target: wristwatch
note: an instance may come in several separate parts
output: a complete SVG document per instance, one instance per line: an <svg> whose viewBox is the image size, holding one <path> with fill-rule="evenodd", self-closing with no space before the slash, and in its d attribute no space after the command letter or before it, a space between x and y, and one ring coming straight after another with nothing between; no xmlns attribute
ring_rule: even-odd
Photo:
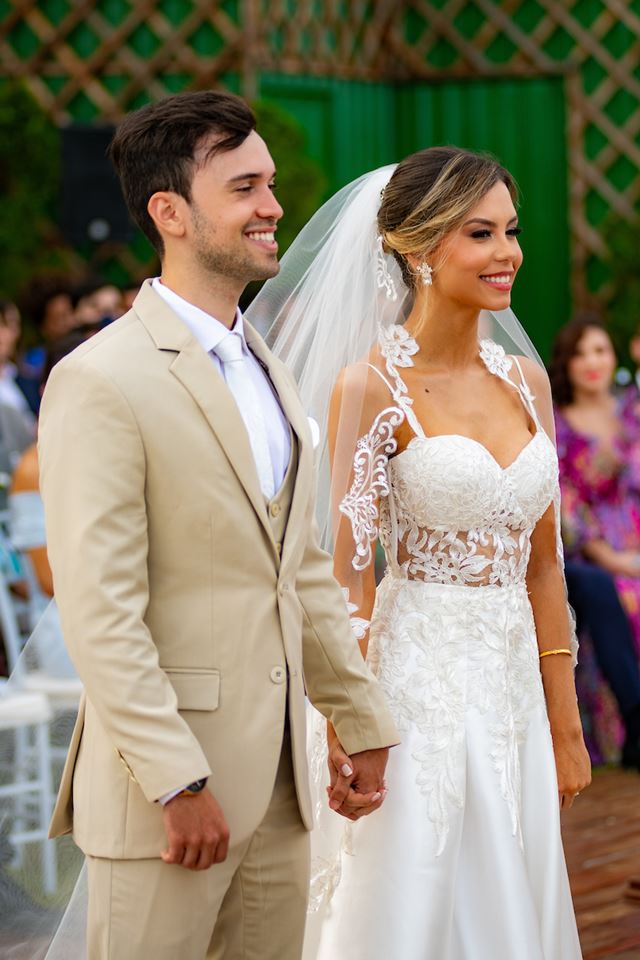
<svg viewBox="0 0 640 960"><path fill-rule="evenodd" d="M206 777L195 781L186 786L177 796L181 797L184 796L194 796L200 793L206 785L208 777L207 779Z"/></svg>

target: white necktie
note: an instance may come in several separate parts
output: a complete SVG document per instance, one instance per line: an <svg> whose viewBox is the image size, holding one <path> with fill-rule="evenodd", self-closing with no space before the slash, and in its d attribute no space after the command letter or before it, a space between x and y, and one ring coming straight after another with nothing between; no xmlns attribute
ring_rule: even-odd
<svg viewBox="0 0 640 960"><path fill-rule="evenodd" d="M267 499L271 499L275 493L273 471L266 427L258 395L246 365L241 337L238 333L231 332L220 341L213 351L221 361L225 380L234 397L246 427L257 470L262 492Z"/></svg>

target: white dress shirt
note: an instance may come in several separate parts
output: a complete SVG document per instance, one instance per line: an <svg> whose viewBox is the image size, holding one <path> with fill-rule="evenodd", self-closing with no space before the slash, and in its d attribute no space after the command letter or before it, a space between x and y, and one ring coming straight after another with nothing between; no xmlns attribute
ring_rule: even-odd
<svg viewBox="0 0 640 960"><path fill-rule="evenodd" d="M260 401L266 429L273 474L273 484L276 491L282 486L291 455L291 439L289 426L267 374L247 346L244 334L242 313L238 307L233 328L234 332L240 335L247 364L247 368ZM213 351L223 338L229 334L229 329L216 319L192 304L166 286L157 276L152 282L153 288L173 310L190 330L195 338L209 355L219 375L224 378L222 363ZM159 801L163 806L184 790L184 785L160 797Z"/></svg>
<svg viewBox="0 0 640 960"><path fill-rule="evenodd" d="M233 329L241 338L248 371L259 398L265 424L273 473L273 487L276 492L282 486L291 455L291 440L289 426L267 374L257 359L248 348L244 334L242 313L238 307ZM189 328L196 339L210 356L219 374L223 377L222 365L218 357L212 352L223 338L228 335L229 329L216 319L184 299L161 282L160 278L154 278L151 285Z"/></svg>

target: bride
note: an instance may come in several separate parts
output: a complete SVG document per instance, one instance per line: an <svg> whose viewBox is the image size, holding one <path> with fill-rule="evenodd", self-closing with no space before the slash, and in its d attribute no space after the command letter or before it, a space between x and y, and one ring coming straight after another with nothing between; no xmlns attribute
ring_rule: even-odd
<svg viewBox="0 0 640 960"><path fill-rule="evenodd" d="M355 960L574 960L581 956L561 842L559 815L591 780L573 683L574 639L564 585L558 534L558 473L550 393L543 366L509 308L511 290L521 263L513 178L491 158L450 147L427 149L355 181L320 210L284 258L281 275L268 283L248 314L261 327L275 317L268 339L274 350L296 373L307 409L321 424L319 508L328 541L332 526L336 576L343 588L360 648L383 686L403 739L390 753L385 802L371 818L347 798L340 809L348 823L326 810L318 724L314 748L319 812L306 958ZM380 543L387 570L377 587L374 561Z"/></svg>
<svg viewBox="0 0 640 960"><path fill-rule="evenodd" d="M387 795L370 818L350 791L336 816L327 806L325 728L316 722L311 744L319 817L313 836L314 866L305 960L579 960L580 951L561 842L559 811L570 806L591 777L576 706L573 672L575 642L565 594L558 534L558 473L548 381L536 352L507 306L521 261L512 177L491 159L454 148L430 148L359 179L323 206L285 256L281 273L264 287L247 315L268 334L274 349L296 374L307 410L320 424L318 513L352 617L354 634L383 687L404 739L390 754ZM83 956L85 887L81 880L47 957ZM387 570L376 587L375 560L379 541Z"/></svg>

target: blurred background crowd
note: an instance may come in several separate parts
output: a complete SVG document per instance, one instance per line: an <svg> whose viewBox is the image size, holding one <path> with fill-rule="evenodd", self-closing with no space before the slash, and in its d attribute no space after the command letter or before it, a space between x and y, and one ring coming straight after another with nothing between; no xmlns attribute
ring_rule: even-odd
<svg viewBox="0 0 640 960"><path fill-rule="evenodd" d="M126 111L178 90L219 87L243 94L257 110L258 128L275 157L284 216L279 234L281 253L325 198L359 174L426 146L445 143L491 151L520 183L524 258L513 306L549 368L554 398L563 496L563 529L569 597L576 614L582 652L576 682L592 761L640 771L640 172L640 0L372 0L366 3L262 0L15 0L0 4L0 471L0 676L19 669L20 650L51 596L35 443L41 390L53 363L129 309L143 278L159 272L152 249L130 224L105 152L115 125ZM18 887L33 846L45 849L44 833L60 763L61 721L72 713L80 694L70 665L60 656L54 617L42 631L35 662L0 701L0 781L0 885L0 894L22 902ZM61 890L60 864L45 863L45 901Z"/></svg>

